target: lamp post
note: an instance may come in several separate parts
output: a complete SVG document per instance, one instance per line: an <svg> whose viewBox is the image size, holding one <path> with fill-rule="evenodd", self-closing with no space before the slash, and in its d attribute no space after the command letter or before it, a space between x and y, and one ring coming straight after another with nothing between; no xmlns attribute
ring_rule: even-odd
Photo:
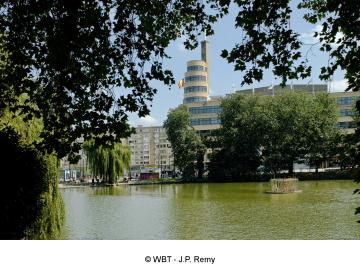
<svg viewBox="0 0 360 264"><path fill-rule="evenodd" d="M160 152L160 178L162 178L162 156Z"/></svg>

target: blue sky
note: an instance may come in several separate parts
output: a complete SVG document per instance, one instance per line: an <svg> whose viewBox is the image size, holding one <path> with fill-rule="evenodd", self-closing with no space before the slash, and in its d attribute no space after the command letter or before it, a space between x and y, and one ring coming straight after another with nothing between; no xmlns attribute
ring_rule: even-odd
<svg viewBox="0 0 360 264"><path fill-rule="evenodd" d="M234 72L232 64L228 64L227 61L220 57L221 52L224 48L230 50L242 37L242 32L234 27L237 10L236 6L231 6L229 15L224 18L214 25L215 35L208 37L209 45L209 75L211 95L225 95L235 90L251 88L251 86L240 87L240 83L243 75L240 71ZM182 103L183 95L183 90L180 90L175 84L170 90L159 82L152 83L158 90L151 105L151 114L144 118L139 118L135 115L130 115L130 124L134 126L141 125L147 126L152 125L162 125L170 108L174 108ZM186 50L182 44L183 40L179 38L168 47L167 52L172 57L164 62L165 67L172 71L177 81L183 78L186 70L186 61L200 58L200 47L192 51ZM305 22L302 17L304 13L296 9L292 18L291 24L293 29L301 34L302 39L304 43L310 44L319 42L312 37L314 32L321 28L320 24L314 25ZM307 83L312 79L315 84L322 83L318 77L320 71L320 67L327 64L328 59L328 55L319 51L319 45L315 45L308 53L309 64L313 67L312 77L304 80L294 80L293 83ZM332 91L343 91L346 87L346 83L343 78L343 73L339 71L333 76L332 87ZM278 84L279 80L275 80L270 70L265 72L264 78L261 82L252 84L255 88L262 86L271 85L271 83ZM304 54L308 51L310 46L306 46L303 50Z"/></svg>

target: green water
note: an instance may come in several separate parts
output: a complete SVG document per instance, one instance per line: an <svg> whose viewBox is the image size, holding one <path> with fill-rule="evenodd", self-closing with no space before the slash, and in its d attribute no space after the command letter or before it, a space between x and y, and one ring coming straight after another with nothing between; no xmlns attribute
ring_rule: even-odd
<svg viewBox="0 0 360 264"><path fill-rule="evenodd" d="M63 236L66 239L360 239L360 224L356 223L360 216L354 216L355 207L360 206L360 195L352 195L353 191L358 185L351 181L313 181L311 182L299 182L300 193L278 195L264 193L269 187L269 183L188 184L127 186L103 188L71 188L62 190L66 211L66 224Z"/></svg>

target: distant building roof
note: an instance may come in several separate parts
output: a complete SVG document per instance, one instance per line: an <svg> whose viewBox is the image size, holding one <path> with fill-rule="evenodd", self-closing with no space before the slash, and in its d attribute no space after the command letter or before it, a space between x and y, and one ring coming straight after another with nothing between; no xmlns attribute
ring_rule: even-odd
<svg viewBox="0 0 360 264"><path fill-rule="evenodd" d="M268 95L272 95L274 91L275 95L277 91L289 90L293 89L296 92L304 92L311 93L316 92L314 93L321 92L326 92L328 91L327 86L327 84L295 84L293 85L287 85L283 87L279 85L275 85L272 87L271 85L252 89L237 90L236 93L250 94L254 92L256 94Z"/></svg>
<svg viewBox="0 0 360 264"><path fill-rule="evenodd" d="M220 95L216 95L218 96L212 96L210 97L210 101L213 100L218 100L224 97Z"/></svg>

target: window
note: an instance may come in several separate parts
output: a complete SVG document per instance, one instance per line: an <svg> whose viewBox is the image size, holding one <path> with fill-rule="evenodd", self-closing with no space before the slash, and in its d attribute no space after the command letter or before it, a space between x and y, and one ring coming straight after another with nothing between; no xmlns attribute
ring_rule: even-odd
<svg viewBox="0 0 360 264"><path fill-rule="evenodd" d="M339 105L352 105L353 103L354 102L359 99L359 97L353 96L351 97L342 97L336 98L336 103Z"/></svg>
<svg viewBox="0 0 360 264"><path fill-rule="evenodd" d="M207 98L205 97L201 97L195 96L197 97L190 97L184 98L184 103L189 103L198 102L202 102L207 101Z"/></svg>
<svg viewBox="0 0 360 264"><path fill-rule="evenodd" d="M185 78L185 82L189 82L202 81L206 82L206 76L199 75L195 75L193 76L189 76Z"/></svg>
<svg viewBox="0 0 360 264"><path fill-rule="evenodd" d="M349 121L351 122L338 122L336 125L337 128L344 129L356 128L356 123L354 122Z"/></svg>
<svg viewBox="0 0 360 264"><path fill-rule="evenodd" d="M206 125L210 125L221 124L220 119L216 118L201 118L197 119L192 119L190 120L190 124L191 126Z"/></svg>
<svg viewBox="0 0 360 264"><path fill-rule="evenodd" d="M207 87L205 86L188 86L190 87L185 87L184 91L186 92L184 93L200 92L207 92Z"/></svg>
<svg viewBox="0 0 360 264"><path fill-rule="evenodd" d="M192 114L202 114L213 113L217 113L221 112L221 107L218 105L213 105L215 106L211 106L195 107L191 107L189 108L189 112Z"/></svg>
<svg viewBox="0 0 360 264"><path fill-rule="evenodd" d="M194 66L189 66L187 67L187 71L203 71L207 68L206 67L199 65L192 65Z"/></svg>
<svg viewBox="0 0 360 264"><path fill-rule="evenodd" d="M354 112L350 109L340 109L339 112L340 116L353 116L354 114Z"/></svg>

